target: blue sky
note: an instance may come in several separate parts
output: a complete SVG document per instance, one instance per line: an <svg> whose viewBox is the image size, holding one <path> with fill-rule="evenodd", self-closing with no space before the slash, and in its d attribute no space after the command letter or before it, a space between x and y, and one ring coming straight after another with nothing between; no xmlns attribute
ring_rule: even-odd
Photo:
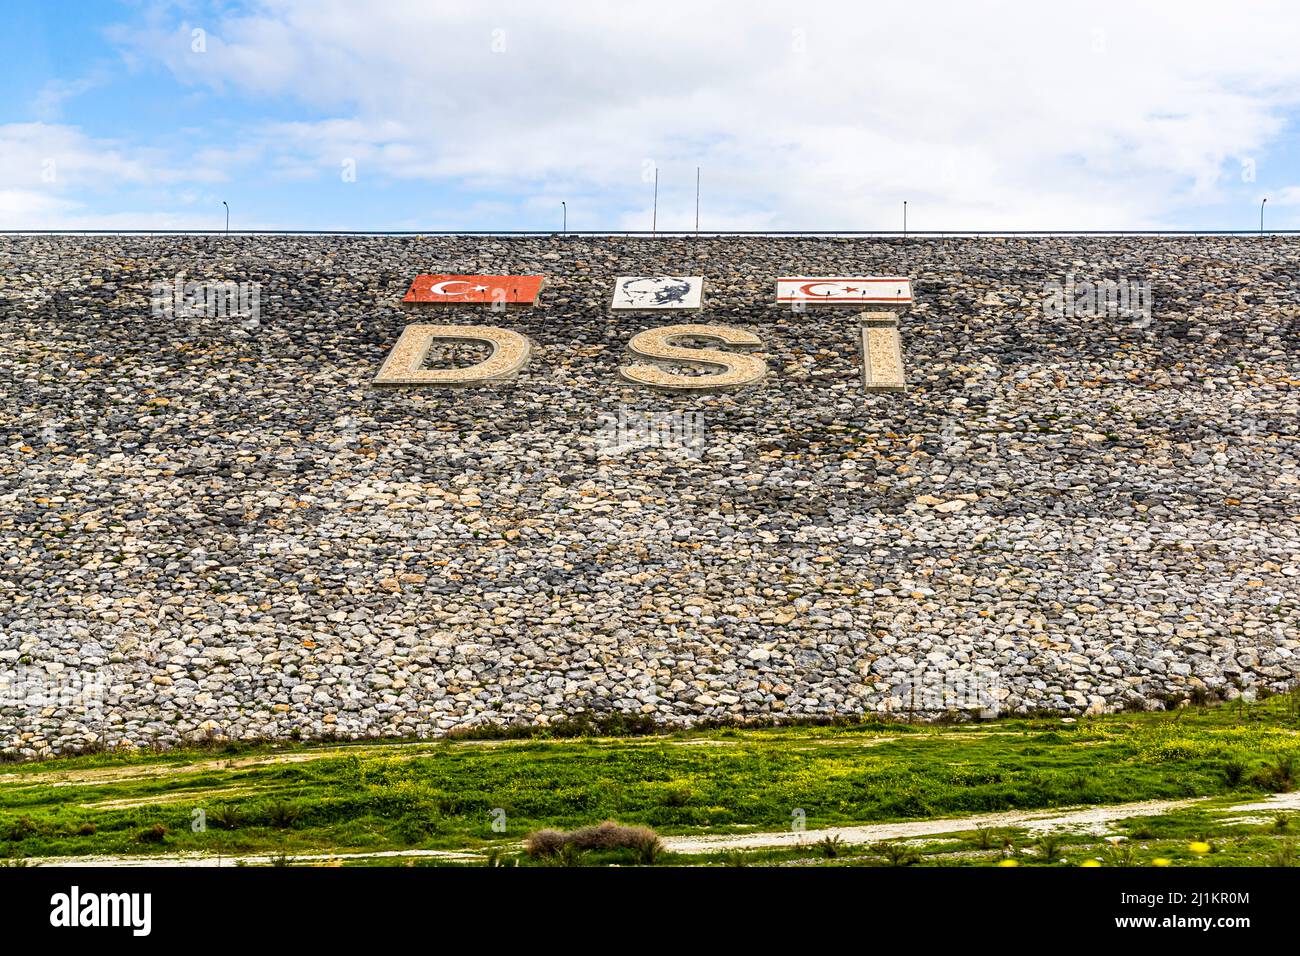
<svg viewBox="0 0 1300 956"><path fill-rule="evenodd" d="M1268 226L1300 229L1300 20L1286 4L911 4L872 9L857 3L624 3L398 0L263 0L258 2L8 2L0 54L0 228L222 228L227 200L233 228L422 229L558 227L564 200L571 229L648 228L655 169L659 171L659 228L693 227L695 168L702 167L701 227L756 229L895 229L906 198L913 229L1146 228L1254 228L1266 195Z"/></svg>

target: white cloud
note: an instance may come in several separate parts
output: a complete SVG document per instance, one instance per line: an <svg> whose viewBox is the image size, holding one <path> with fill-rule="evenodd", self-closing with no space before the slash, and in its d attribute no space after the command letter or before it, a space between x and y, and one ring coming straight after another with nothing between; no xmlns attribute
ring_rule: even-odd
<svg viewBox="0 0 1300 956"><path fill-rule="evenodd" d="M1300 186L1288 186L1277 193L1270 201L1278 205L1295 206L1300 206Z"/></svg>
<svg viewBox="0 0 1300 956"><path fill-rule="evenodd" d="M32 228L102 229L123 228L212 228L211 216L203 218L181 212L164 211L170 207L184 210L183 195L194 186L218 182L224 177L219 164L203 161L202 157L177 157L162 149L132 146L119 141L90 137L71 125L41 123L0 124L0 167L4 172L4 187L0 192L0 228ZM145 208L108 213L98 212L96 200L104 196L120 196L122 190L146 190L164 210Z"/></svg>
<svg viewBox="0 0 1300 956"><path fill-rule="evenodd" d="M182 230L221 229L222 221L219 215L202 215L193 211L170 212L153 209L128 209L111 213L97 212L83 201L59 198L33 190L7 190L0 190L0 228L26 230L40 229L105 231L114 230Z"/></svg>
<svg viewBox="0 0 1300 956"><path fill-rule="evenodd" d="M32 105L33 112L43 121L52 121L58 119L62 112L64 101L77 97L101 85L106 81L107 73L103 68L97 68L85 75L73 80L67 80L56 78L49 80L41 89Z"/></svg>
<svg viewBox="0 0 1300 956"><path fill-rule="evenodd" d="M471 226L484 201L517 198L520 212L568 197L571 225L644 227L649 223L650 185L642 178L646 160L661 167L660 225L685 228L694 220L694 167L703 166L705 228L895 228L908 198L912 228L1147 227L1231 196L1242 157L1264 157L1300 100L1300 20L1287 4L908 4L876 9L856 2L611 4L602 2L458 3L400 0L361 5L349 0L264 0L251 9L116 33L131 54L163 60L181 81L232 96L296 100L309 120L258 122L243 135L270 175L286 178L336 177L343 160L355 159L359 176L433 182L476 195L448 225ZM212 177L248 156L213 156L197 168ZM105 161L127 179L139 157L111 151ZM206 30L206 52L193 52L194 28Z"/></svg>
<svg viewBox="0 0 1300 956"><path fill-rule="evenodd" d="M159 172L155 167L157 152L148 150L127 150L114 141L90 139L73 126L41 123L0 124L0 165L5 171L5 182L11 186L48 187L52 193L70 187L100 181L120 183L141 183L151 181Z"/></svg>

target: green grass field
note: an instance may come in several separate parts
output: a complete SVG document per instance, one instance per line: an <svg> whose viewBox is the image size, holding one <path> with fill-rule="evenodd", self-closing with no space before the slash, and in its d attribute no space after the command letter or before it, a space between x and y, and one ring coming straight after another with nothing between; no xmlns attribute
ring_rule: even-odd
<svg viewBox="0 0 1300 956"><path fill-rule="evenodd" d="M492 862L523 860L518 843L539 828L573 829L609 819L652 827L662 836L789 830L800 810L808 829L1158 799L1217 798L1202 806L1116 823L1112 832L1129 837L1115 846L1086 833L1040 838L1021 828L983 829L896 848L813 844L800 848L659 855L655 862L867 864L921 862L937 865L1053 864L1094 858L1111 865L1285 863L1294 852L1292 825L1284 813L1232 824L1219 808L1291 790L1300 771L1300 692L1255 702L1078 719L1015 719L947 726L868 722L852 726L708 730L626 738L512 739L276 746L224 744L158 754L103 753L30 764L0 764L0 856L12 863L39 857L199 853L229 856L433 849L483 851ZM592 852L560 862L634 862L618 854Z"/></svg>

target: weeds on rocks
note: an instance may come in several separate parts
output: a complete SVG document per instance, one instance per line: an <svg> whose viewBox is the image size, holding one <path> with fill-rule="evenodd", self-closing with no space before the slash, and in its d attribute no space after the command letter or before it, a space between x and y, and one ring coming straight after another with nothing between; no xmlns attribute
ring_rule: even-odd
<svg viewBox="0 0 1300 956"><path fill-rule="evenodd" d="M825 836L817 842L816 847L819 853L826 859L833 859L839 857L843 849L843 845L839 834Z"/></svg>
<svg viewBox="0 0 1300 956"><path fill-rule="evenodd" d="M1299 861L1298 857L1296 843L1292 838L1278 844L1273 851L1269 859L1269 866L1286 868L1295 867Z"/></svg>
<svg viewBox="0 0 1300 956"><path fill-rule="evenodd" d="M872 850L878 855L884 857L888 865L897 867L914 865L920 861L920 855L917 850L903 843L885 842L880 842L873 845Z"/></svg>
<svg viewBox="0 0 1300 956"><path fill-rule="evenodd" d="M1045 833L1039 837L1035 845L1040 857L1046 862L1051 863L1059 859L1062 842L1059 836L1049 833Z"/></svg>

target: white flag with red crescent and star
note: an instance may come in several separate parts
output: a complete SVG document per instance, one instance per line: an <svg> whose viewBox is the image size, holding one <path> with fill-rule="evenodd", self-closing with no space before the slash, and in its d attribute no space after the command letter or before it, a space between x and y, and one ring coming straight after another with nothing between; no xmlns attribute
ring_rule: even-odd
<svg viewBox="0 0 1300 956"><path fill-rule="evenodd" d="M542 286L542 277L537 275L499 276L493 275L418 275L413 281L403 300L407 303L456 304L479 303L485 304L526 305L534 304Z"/></svg>
<svg viewBox="0 0 1300 956"><path fill-rule="evenodd" d="M847 306L879 304L895 306L912 304L911 280L904 277L791 277L777 279L777 303L782 304L802 304L808 306L826 305Z"/></svg>

